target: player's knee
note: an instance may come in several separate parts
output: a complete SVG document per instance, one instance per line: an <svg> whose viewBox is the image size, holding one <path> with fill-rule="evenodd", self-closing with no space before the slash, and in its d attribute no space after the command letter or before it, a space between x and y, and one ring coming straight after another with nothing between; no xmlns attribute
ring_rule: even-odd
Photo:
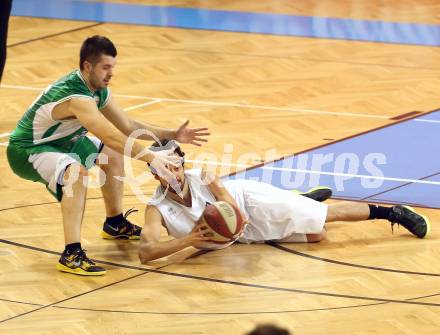
<svg viewBox="0 0 440 335"><path fill-rule="evenodd" d="M107 164L102 167L106 169L108 170L111 169L120 173L124 170L124 157L123 155L119 153L109 149L103 154L106 154L108 159L107 160Z"/></svg>
<svg viewBox="0 0 440 335"><path fill-rule="evenodd" d="M88 174L88 171L82 164L78 163L72 163L66 168L63 179L64 183L65 186L74 184L79 181L83 182L86 176L87 178Z"/></svg>
<svg viewBox="0 0 440 335"><path fill-rule="evenodd" d="M84 166L80 164L79 167L79 175L80 177L84 177L88 176L88 171Z"/></svg>
<svg viewBox="0 0 440 335"><path fill-rule="evenodd" d="M326 235L326 233L324 229L321 233L315 234L307 234L307 242L310 243L316 243L321 241L325 239Z"/></svg>
<svg viewBox="0 0 440 335"><path fill-rule="evenodd" d="M118 170L119 171L124 171L124 156L118 153L115 153L114 160L114 164Z"/></svg>

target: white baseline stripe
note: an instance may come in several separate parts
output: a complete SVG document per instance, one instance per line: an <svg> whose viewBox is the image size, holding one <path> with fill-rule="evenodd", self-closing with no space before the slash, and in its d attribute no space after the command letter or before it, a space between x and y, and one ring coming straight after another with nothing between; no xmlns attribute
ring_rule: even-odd
<svg viewBox="0 0 440 335"><path fill-rule="evenodd" d="M292 172L296 172L312 174L325 175L343 177L356 178L373 179L389 181L393 181L409 183L413 183L435 185L440 185L440 182L410 179L387 177L369 175L351 174L331 172L326 172L310 170L300 169L281 168L277 167L266 166L262 166L258 168L261 168L267 170L283 171ZM242 164L228 163L215 162L194 160L184 160L187 162L199 164L214 165L224 166L239 167L245 168L254 167L253 165Z"/></svg>
<svg viewBox="0 0 440 335"><path fill-rule="evenodd" d="M12 133L8 132L6 133L0 134L0 138L6 137L10 135Z"/></svg>
<svg viewBox="0 0 440 335"><path fill-rule="evenodd" d="M241 104L225 102L206 101L200 100L191 100L179 99L163 98L144 96L129 95L119 94L114 94L115 97L139 99L158 100L163 101L183 103L203 105L216 106L234 107L254 109L272 110L281 111L300 113L320 114L331 115L354 117L372 118L379 119L388 119L392 116L386 115L370 115L368 114L354 113L334 112L318 110L295 108L283 107L269 106L246 104ZM1 85L1 87L13 89L28 90L33 90L40 91L44 88L39 88L23 86L9 85Z"/></svg>
<svg viewBox="0 0 440 335"><path fill-rule="evenodd" d="M0 146L8 146L8 143L10 142L0 142Z"/></svg>
<svg viewBox="0 0 440 335"><path fill-rule="evenodd" d="M439 120L423 119L414 119L414 121L423 122L436 123L440 123L440 121Z"/></svg>
<svg viewBox="0 0 440 335"><path fill-rule="evenodd" d="M40 88L24 86L12 85L6 85L2 84L0 87L5 88L15 89L24 90L40 91L44 90L44 88Z"/></svg>
<svg viewBox="0 0 440 335"><path fill-rule="evenodd" d="M140 104L123 109L126 111L129 111L146 106L161 102L163 100L159 99L157 99L152 101L151 101Z"/></svg>

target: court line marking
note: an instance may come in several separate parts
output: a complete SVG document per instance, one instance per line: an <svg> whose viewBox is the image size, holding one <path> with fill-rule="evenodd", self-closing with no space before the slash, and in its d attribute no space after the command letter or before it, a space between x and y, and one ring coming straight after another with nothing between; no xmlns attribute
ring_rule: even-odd
<svg viewBox="0 0 440 335"><path fill-rule="evenodd" d="M76 295L69 297L53 303L41 306L35 309L22 313L0 320L0 323L2 323L33 313L53 306L59 303L60 303L71 300L78 297L88 294L107 287L135 278L146 274L144 271L133 276L111 283L105 285Z"/></svg>
<svg viewBox="0 0 440 335"><path fill-rule="evenodd" d="M276 167L264 165L265 166L258 167L264 170L269 170L289 172L297 172L309 174L314 174L350 178L373 179L379 180L390 181L425 184L434 185L440 185L440 182L432 181L419 180L400 178L388 177L376 176L372 175L354 174L331 172L317 171L313 170ZM223 166L235 167L248 168L255 166L247 164L227 163L206 161L194 160L185 160L186 162L200 164L212 165ZM250 170L240 171L239 173L244 173Z"/></svg>
<svg viewBox="0 0 440 335"><path fill-rule="evenodd" d="M341 298L359 300L371 301L387 303L395 303L407 305L416 305L436 307L440 307L440 303L419 302L417 301L390 299L379 298L364 296L360 296L323 292L290 288L256 284L245 283L236 281L231 281L213 278L185 274L160 270L158 269L149 269L142 267L122 264L101 260L91 259L97 263L118 267L143 271L147 273L150 272L175 277L223 284L246 287L277 291L311 295ZM60 255L60 253L11 241L3 239L0 239L0 243L12 245L36 251L40 251L46 253ZM35 310L34 311L57 304L58 303L54 303ZM72 299L75 297L71 297L58 302L59 303ZM6 321L17 317L17 316L6 319L0 322ZM87 292L77 295L80 296L86 294ZM136 275L138 276L142 275L143 273ZM30 313L28 312L21 315L28 314ZM124 280L130 279L129 277Z"/></svg>
<svg viewBox="0 0 440 335"><path fill-rule="evenodd" d="M414 119L413 121L423 122L432 123L440 123L440 120L423 119L422 119Z"/></svg>
<svg viewBox="0 0 440 335"><path fill-rule="evenodd" d="M239 170L228 175L222 177L230 177L242 173L266 166L267 164L279 162L279 161L288 159L290 157L301 154L310 153L317 149L324 148L333 144L339 143L350 139L357 138L361 136L366 134L370 134L376 131L391 127L404 122L411 121L417 118L422 118L430 114L440 111L440 108L435 109L430 111L424 112L423 111L421 115L417 114L407 119L401 119L396 122L388 124L365 131L343 138L334 141L329 143L320 145L313 147L288 155L279 158L268 162L264 162L243 170ZM430 208L437 209L439 208L418 204L413 204L414 206L424 208ZM377 201L371 200L365 201L357 199L356 200L348 199L352 201L363 202L374 202L376 203L384 201ZM337 196L333 196L334 199L343 200L347 200L348 197ZM385 203L393 204L398 202L385 201Z"/></svg>
<svg viewBox="0 0 440 335"><path fill-rule="evenodd" d="M7 133L0 134L0 138L6 137L10 135L12 133L10 132L5 132Z"/></svg>
<svg viewBox="0 0 440 335"><path fill-rule="evenodd" d="M440 293L404 299L403 301L387 299L340 295L345 298L380 301L379 303L355 305L324 308L297 310L275 311L240 312L232 313L217 312L209 313L203 313L166 312L162 313L135 311L122 311L95 309L79 308L64 306L57 306L55 305L98 290L142 275L151 272L193 279L204 280L235 285L246 286L287 291L292 291L298 293L338 296L330 293L326 293L291 289L286 289L274 287L219 280L209 278L186 275L149 269L110 262L95 260L100 263L109 264L118 267L134 269L143 271L143 273L121 280L87 292L82 293L48 305L40 305L41 307L4 320L0 322L6 321L49 307L76 310L76 309L89 311L102 312L127 313L134 314L152 314L175 315L202 315L249 314L270 314L291 313L332 310L364 307L389 303L393 302L402 303L411 303L408 301L416 300L428 297L438 296ZM61 253L53 251L1 239L0 242L24 248L56 255ZM440 276L440 274L432 274L417 272L411 272L389 269L381 269L387 271L423 275ZM436 304L417 302L412 304L425 305L440 306L440 304ZM36 304L14 301L10 302L34 305L38 305ZM305 254L305 256L312 258L317 258L314 256L310 256ZM379 267L374 269L381 270ZM365 268L371 269L370 266ZM343 263L335 261L335 263ZM287 249L291 252L293 250ZM353 266L362 266L356 265L352 265ZM348 262L346 265L350 265Z"/></svg>
<svg viewBox="0 0 440 335"><path fill-rule="evenodd" d="M317 311L323 311L344 309L366 307L385 304L389 304L386 302L380 302L378 303L364 304L333 307L323 308L307 309L293 310L271 311L238 312L161 312L139 311L132 311L116 310L93 308L84 308L68 306L60 306L54 305L49 307L70 310L76 310L96 312L116 313L127 314L137 314L160 315L242 315L265 314L274 314L293 313ZM6 299L0 298L0 301L19 304L34 306L44 306L46 305L27 302L10 300ZM412 298L404 300L415 300L433 296L440 295L440 294L434 294L432 295Z"/></svg>
<svg viewBox="0 0 440 335"><path fill-rule="evenodd" d="M393 272L397 273L415 275L424 276L439 277L440 273L417 272L404 270L392 269L376 267L372 270L387 272ZM13 245L18 247L27 248L33 250L49 253L56 255L61 255L61 253L27 245L15 242L0 239L0 243L4 243ZM10 208L0 209L0 212L5 211L13 210L25 207L29 207L49 205L59 203L57 202L46 202L48 203L43 203L28 205L14 207ZM351 263L341 264L349 266L369 268L370 267ZM87 198L87 200L94 200L103 199L103 197L95 197L91 198ZM113 265L125 267L127 265L121 264L113 263ZM124 197L134 197L137 195L124 195ZM271 245L270 243L266 243L267 244ZM312 258L316 256L311 256Z"/></svg>
<svg viewBox="0 0 440 335"><path fill-rule="evenodd" d="M58 308L89 311L104 312L117 313L140 314L163 315L235 315L272 314L293 313L323 311L346 309L354 308L367 307L381 305L385 304L389 304L389 302L380 302L378 303L364 304L333 307L324 308L306 309L295 310L273 311L242 312L191 312L173 312L157 312L135 311L108 310L102 309L78 308L74 307L62 306L53 306L53 308ZM439 293L405 299L406 301L410 301L438 296L440 295Z"/></svg>
<svg viewBox="0 0 440 335"><path fill-rule="evenodd" d="M36 304L14 301L10 300L10 302L32 305L41 306L37 308L23 313L21 313L16 315L2 320L0 322L1 323L24 316L43 309L51 307L56 307L55 305L74 299L78 297L83 296L114 285L148 274L149 272L144 271L140 270L142 272L135 275L124 278L115 282L113 282L97 288L71 296L56 302L44 305L40 304ZM55 255L61 255L61 253L56 252L49 250L24 245L21 247L27 247L32 250L39 251ZM172 264L166 264L164 265L157 269L162 269ZM10 243L11 245L20 246L19 244ZM0 300L9 301L4 299L0 299ZM5 243L1 239L0 242ZM188 257L190 258L195 257L194 256Z"/></svg>
<svg viewBox="0 0 440 335"><path fill-rule="evenodd" d="M121 3L108 3L84 1L72 1L71 6L52 11L44 10L53 6L60 0L24 0L16 2L12 10L12 14L18 16L45 17L45 18L126 24L140 26L155 26L185 30L218 31L226 33L238 33L277 36L289 36L297 38L308 38L377 43L435 47L440 45L438 39L440 32L438 25L427 23L413 23L373 19L326 17L310 15L296 15L292 13L252 12L237 10L225 10L209 8L168 6Z"/></svg>
<svg viewBox="0 0 440 335"><path fill-rule="evenodd" d="M68 309L77 309L71 307L51 306L60 302L57 302L52 304L48 305L42 307L1 321L2 322L22 316L47 307L63 308ZM322 310L337 309L357 307L384 304L391 302L399 302L403 303L403 301L399 301L387 300L386 302L382 302L373 304L359 305L351 306L347 306L325 309L314 309L317 310ZM124 110L130 110L153 104L160 102L165 99L158 98L153 101L133 106ZM269 312L236 313L233 314L246 314L267 313L297 312L306 311L315 311L313 310L300 310L296 311ZM61 302L66 301L74 298L89 293L85 292L76 296L65 299L61 301ZM128 280L142 275L146 273L142 273L135 276L121 280L122 281ZM195 314L193 313L158 313L161 314ZM364 266L355 265L347 263L339 262L345 265L364 267ZM101 287L94 290L93 291L118 283L118 282ZM385 269L385 271L400 272L397 270ZM106 310L83 309L83 310L102 311L106 311ZM423 297L414 298L406 299L404 300L410 300L419 299ZM209 313L212 314L231 314L233 313ZM367 268L380 270L380 268L365 267ZM133 313L154 313L144 312L130 312ZM365 299L365 297L355 297L358 299ZM109 312L126 312L124 311L107 311ZM415 274L422 274L424 273L409 272ZM374 298L368 298L367 296L367 300L376 299ZM170 100L177 101L179 100L173 99L167 99ZM372 178L372 176L365 176L368 178ZM308 171L316 173L318 171ZM306 171L308 170L301 170L295 169L301 171ZM204 313L195 313L198 314L206 314ZM150 270L146 272L154 272ZM434 296L439 294L429 295ZM315 256L309 256L313 258ZM20 301L15 303L21 303ZM120 267L121 265L116 264ZM314 292L318 295L319 293ZM440 305L440 304L433 304L436 305ZM336 260L332 262L337 262ZM304 293L303 291L299 293ZM328 295L327 293L323 295ZM384 301L383 299L379 301ZM313 292L310 294L314 294ZM129 311L126 313L130 313ZM142 97L147 98L148 97ZM6 134L9 135L9 133ZM186 277L186 275L183 276ZM426 303L423 304L426 305Z"/></svg>
<svg viewBox="0 0 440 335"><path fill-rule="evenodd" d="M158 103L159 103L163 100L161 99L157 99L152 101L151 101L136 105L129 107L124 109L124 111L130 111L139 108L151 105Z"/></svg>
<svg viewBox="0 0 440 335"><path fill-rule="evenodd" d="M85 308L69 306L59 306L55 305L50 307L60 309L85 311L96 312L116 313L125 314L136 314L159 315L211 315L248 315L271 314L276 314L293 313L323 311L336 310L366 307L388 304L388 302L378 302L380 303L363 304L343 306L323 308L293 310L271 311L238 312L162 312L140 311L132 311L116 310L93 308ZM421 299L428 298L440 295L440 292L435 294L426 295L412 298L404 299L410 301ZM15 302L17 303L33 305L37 305L23 302Z"/></svg>
<svg viewBox="0 0 440 335"><path fill-rule="evenodd" d="M171 102L191 104L213 106L235 107L240 108L265 110L282 111L297 113L303 113L327 115L331 115L351 117L359 117L388 120L393 116L387 115L374 115L358 113L354 113L334 112L318 110L297 108L282 107L247 104L243 104L228 102L222 102L198 100L180 99L167 98L120 94L114 94L115 97L135 99L140 99L157 100ZM26 90L41 91L45 89L27 86L9 85L2 84L0 87L11 89Z"/></svg>
<svg viewBox="0 0 440 335"><path fill-rule="evenodd" d="M36 41L42 40L44 39L58 36L72 32L74 32L97 26L104 24L103 22L99 22L97 23L91 24L84 26L61 32L43 36L36 38L19 42L13 44L7 45L7 48L9 48L29 43Z"/></svg>
<svg viewBox="0 0 440 335"><path fill-rule="evenodd" d="M0 142L0 146L8 146L9 142Z"/></svg>
<svg viewBox="0 0 440 335"><path fill-rule="evenodd" d="M27 305L36 306L44 306L41 304L34 303L28 302L18 301L12 300L1 298L0 297L0 301L2 301L12 303Z"/></svg>
<svg viewBox="0 0 440 335"><path fill-rule="evenodd" d="M353 267L385 272L402 273L402 270L384 268L351 263L320 257L308 254L286 247L274 242L268 241L264 243L270 246L288 253L291 253L295 255L320 261L334 264ZM405 274L419 275L423 276L430 275L428 276L440 277L440 273L438 274L421 272L409 271L405 271Z"/></svg>
<svg viewBox="0 0 440 335"><path fill-rule="evenodd" d="M410 185L412 183L406 183L393 187L389 188L383 191L369 195L360 199L361 200L367 200L371 198L373 199L380 195L384 195L386 193L394 191L397 189ZM437 172L432 174L419 178L419 180L423 180L434 177L440 174L440 172Z"/></svg>
<svg viewBox="0 0 440 335"><path fill-rule="evenodd" d="M391 181L407 183L411 183L433 185L440 185L440 181L428 181L424 180L412 179L390 177L376 176L372 175L354 174L331 172L319 171L303 169L298 169L278 167L265 166L259 167L264 170L269 170L287 172L295 172L309 174L325 175L330 176L348 178L370 179L387 181ZM226 163L210 161L190 160L186 160L187 163L210 165L219 166L233 167L250 168L254 165L245 164L231 163ZM0 143L1 146L7 146L9 142Z"/></svg>

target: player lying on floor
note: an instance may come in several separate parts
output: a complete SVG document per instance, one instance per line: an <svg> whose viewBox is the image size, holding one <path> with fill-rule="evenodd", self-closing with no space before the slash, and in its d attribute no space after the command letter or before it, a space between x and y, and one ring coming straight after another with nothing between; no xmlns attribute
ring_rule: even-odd
<svg viewBox="0 0 440 335"><path fill-rule="evenodd" d="M409 207L401 205L386 207L363 203L345 202L328 205L290 191L279 189L269 184L248 180L229 180L223 182L201 169L185 169L183 161L182 166L169 168L174 175L183 193L179 195L168 185L167 181L160 177L150 168L155 177L160 183L152 199L148 204L145 213L145 224L142 230L138 256L143 263L169 255L191 246L202 249L219 248L218 244L209 243L208 226L201 219L206 204L218 201L226 201L236 206L248 223L237 242L250 243L269 241L284 242L318 242L325 238L325 223L336 221L357 221L377 219L389 220L392 226L396 223L401 225L417 237L424 238L429 232L429 221L425 216L418 214ZM172 141L163 141L162 145L156 144L149 149L159 151L174 146L176 154L184 159L184 154L179 146ZM167 231L175 239L160 241L161 225L165 227ZM309 195L325 200L329 192L325 190L313 192Z"/></svg>

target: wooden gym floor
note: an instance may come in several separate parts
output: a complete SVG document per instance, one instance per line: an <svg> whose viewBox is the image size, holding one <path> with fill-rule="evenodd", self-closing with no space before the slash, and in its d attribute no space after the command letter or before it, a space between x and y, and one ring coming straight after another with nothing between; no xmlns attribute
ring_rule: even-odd
<svg viewBox="0 0 440 335"><path fill-rule="evenodd" d="M440 325L439 244L438 209L418 208L431 219L432 231L427 239L419 240L410 236L401 228L392 235L389 224L381 222L337 223L328 226L328 239L318 244L283 245L287 250L268 245L239 245L186 259L194 250L142 267L137 258L137 242L115 242L102 240L99 234L104 217L103 204L99 190L90 189L83 226L83 243L90 255L109 270L102 278L85 278L57 272L55 266L63 246L63 234L59 206L42 185L19 179L10 170L5 156L7 136L40 89L77 67L79 47L84 38L96 34L109 36L119 49L118 63L111 87L119 103L135 118L168 127L176 127L188 118L193 126L208 126L213 134L203 148L184 146L191 159L207 153L220 161L226 144L233 144L232 163L245 153L254 153L264 158L268 150L277 150L274 159L391 123L390 118L413 111L430 111L439 107L440 85L440 50L436 47L186 29L22 17L12 16L10 22L8 56L0 94L0 190L0 334L244 334L258 323L271 322L288 328L295 334L435 334ZM437 1L303 1L295 2L270 0L256 3L249 1L112 1L120 3L162 5L183 7L404 22L439 25L440 7ZM126 185L124 208L137 207L140 211L129 218L142 226L144 205ZM156 183L149 181L142 188L146 196L151 196ZM135 174L143 173L145 167L133 161ZM220 174L235 171L217 165Z"/></svg>

